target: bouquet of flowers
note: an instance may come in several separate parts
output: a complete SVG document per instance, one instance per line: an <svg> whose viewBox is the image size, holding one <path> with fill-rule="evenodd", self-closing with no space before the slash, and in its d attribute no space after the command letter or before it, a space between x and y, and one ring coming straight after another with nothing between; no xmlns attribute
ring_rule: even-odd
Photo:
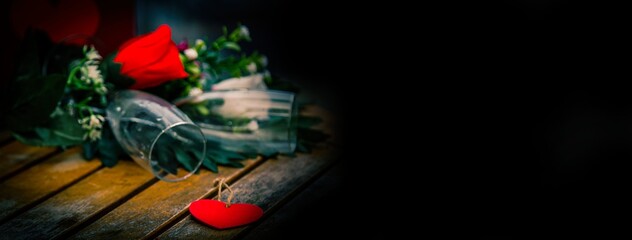
<svg viewBox="0 0 632 240"><path fill-rule="evenodd" d="M249 54L241 53L240 42L251 41L248 29L241 25L231 31L224 27L223 35L212 41L198 39L193 42L183 41L177 44L172 41L170 26L162 25L151 33L133 38L122 45L117 52L103 58L93 45L76 46L68 45L53 45L42 32L30 31L25 39L19 62L16 76L11 83L10 102L7 109L2 109L3 123L16 139L28 145L68 147L82 146L85 159L99 157L105 166L113 166L124 153L109 128L105 112L111 93L125 89L138 89L151 93L169 101L194 97L210 91L241 88L254 89L273 89L296 91L292 85L273 78L267 70L267 57L256 52ZM209 148L203 166L217 172L217 164L240 167L239 161L255 154L276 154L272 152L237 152L219 148ZM209 114L206 104L188 106L189 113L205 116ZM306 150L305 145L300 142L296 150ZM322 133L315 139L324 139ZM318 122L309 118L306 122Z"/></svg>

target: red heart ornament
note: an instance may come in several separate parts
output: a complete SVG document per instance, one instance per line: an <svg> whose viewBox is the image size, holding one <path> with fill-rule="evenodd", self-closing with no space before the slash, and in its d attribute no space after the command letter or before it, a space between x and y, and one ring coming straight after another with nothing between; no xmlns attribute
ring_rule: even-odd
<svg viewBox="0 0 632 240"><path fill-rule="evenodd" d="M256 205L248 204L232 204L228 207L226 207L226 203L216 200L203 199L191 203L189 210L195 218L210 226L220 229L225 229L245 225L253 222L259 219L263 214L263 210Z"/></svg>

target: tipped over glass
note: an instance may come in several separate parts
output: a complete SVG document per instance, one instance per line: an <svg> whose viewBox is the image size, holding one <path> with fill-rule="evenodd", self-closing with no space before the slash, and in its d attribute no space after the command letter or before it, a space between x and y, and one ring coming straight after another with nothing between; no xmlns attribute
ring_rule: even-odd
<svg viewBox="0 0 632 240"><path fill-rule="evenodd" d="M249 153L267 154L280 153L288 154L294 152L297 144L297 113L294 93L282 91L268 90L254 90L217 90L204 93L200 95L176 101L175 104L187 114L202 130L209 146L218 147L229 151Z"/></svg>
<svg viewBox="0 0 632 240"><path fill-rule="evenodd" d="M126 152L139 164L150 171L161 180L172 182L183 180L195 173L200 167L206 154L206 140L200 128L185 114L173 105L158 97L144 92L132 90L124 90L115 93L113 99L107 108L107 117L116 138Z"/></svg>

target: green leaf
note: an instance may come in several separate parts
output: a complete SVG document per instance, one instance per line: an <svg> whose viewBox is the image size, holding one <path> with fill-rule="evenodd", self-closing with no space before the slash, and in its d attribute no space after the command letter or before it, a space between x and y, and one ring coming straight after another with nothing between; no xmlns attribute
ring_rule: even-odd
<svg viewBox="0 0 632 240"><path fill-rule="evenodd" d="M243 155L235 152L229 151L223 151L223 152L226 157L226 158L231 159L242 160L248 158Z"/></svg>
<svg viewBox="0 0 632 240"><path fill-rule="evenodd" d="M132 86L135 82L135 80L126 76L120 74L120 69L121 71L122 64L116 63L112 61L116 56L117 52L112 54L103 59L103 60L99 67L104 78L110 83L114 85L115 89L126 89Z"/></svg>
<svg viewBox="0 0 632 240"><path fill-rule="evenodd" d="M244 166L244 165L236 161L232 161L230 160L224 155L220 153L221 154L214 155L213 158L217 164L227 166L240 168Z"/></svg>
<svg viewBox="0 0 632 240"><path fill-rule="evenodd" d="M270 158L275 156L278 155L278 151L273 149L267 149L260 151L259 155L260 154L261 155L265 158Z"/></svg>
<svg viewBox="0 0 632 240"><path fill-rule="evenodd" d="M298 152L306 153L310 153L311 151L311 149L310 148L306 146L304 142L299 140L297 143L296 150Z"/></svg>
<svg viewBox="0 0 632 240"><path fill-rule="evenodd" d="M169 173L173 174L177 174L178 161L176 159L176 153L170 148L172 147L164 146L166 147L156 148L155 147L154 151L156 155L152 156L153 160L157 160L160 167Z"/></svg>
<svg viewBox="0 0 632 240"><path fill-rule="evenodd" d="M211 171L217 173L218 171L218 167L216 163L209 157L208 156L204 158L203 162L203 166L210 170Z"/></svg>
<svg viewBox="0 0 632 240"><path fill-rule="evenodd" d="M240 46L236 43L235 42L231 42L227 41L229 42L225 42L223 45L224 48L233 50L237 51L241 51L241 50Z"/></svg>
<svg viewBox="0 0 632 240"><path fill-rule="evenodd" d="M98 151L103 165L107 167L112 167L118 163L119 158L125 154L124 150L116 139L109 125L105 124L102 130L102 136L98 143Z"/></svg>
<svg viewBox="0 0 632 240"><path fill-rule="evenodd" d="M30 78L27 76L21 77L20 84L16 91L15 100L5 119L5 123L8 129L14 131L28 131L38 126L44 125L49 120L49 116L55 109L64 92L66 81L65 77L59 74L53 74L46 77L38 77Z"/></svg>
<svg viewBox="0 0 632 240"><path fill-rule="evenodd" d="M204 166L210 169L209 166L214 166L219 165L242 168L244 165L238 162L245 159L249 157L239 153L228 151L215 147L211 147L207 146L207 156L205 159L205 163L203 162Z"/></svg>
<svg viewBox="0 0 632 240"><path fill-rule="evenodd" d="M59 108L49 117L46 117L49 121L44 125L25 131L14 131L14 136L20 141L28 145L43 146L61 146L61 147L77 145L83 143L83 137L84 131L75 118Z"/></svg>
<svg viewBox="0 0 632 240"><path fill-rule="evenodd" d="M98 143L96 142L87 142L82 144L82 148L83 150L82 154L84 158L88 160L92 160L95 156L98 150Z"/></svg>
<svg viewBox="0 0 632 240"><path fill-rule="evenodd" d="M193 156L188 152L181 148L174 148L175 155L177 160L187 171L191 172L195 168L195 164L193 164L193 160L194 154Z"/></svg>

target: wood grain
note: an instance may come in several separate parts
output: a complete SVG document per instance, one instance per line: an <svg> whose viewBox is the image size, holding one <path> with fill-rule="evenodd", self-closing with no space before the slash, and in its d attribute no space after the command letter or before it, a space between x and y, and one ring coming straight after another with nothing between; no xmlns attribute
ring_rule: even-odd
<svg viewBox="0 0 632 240"><path fill-rule="evenodd" d="M343 234L349 229L348 224L355 220L347 218L351 199L346 194L342 186L343 166L340 162L336 162L314 181L305 188L301 190L298 194L270 215L248 230L247 235L239 239L246 240L269 239L318 239L327 239L332 238L332 233L345 238ZM327 231L323 231L323 226L326 226ZM308 236L304 233L309 232Z"/></svg>
<svg viewBox="0 0 632 240"><path fill-rule="evenodd" d="M25 145L18 141L13 141L13 142L0 148L0 179L2 179L6 176L12 174L22 169L35 161L56 151L56 148L50 147L37 147Z"/></svg>
<svg viewBox="0 0 632 240"><path fill-rule="evenodd" d="M259 158L244 161L245 168L235 168L219 167L219 174L204 170L184 181L173 183L160 181L137 195L85 228L75 235L69 238L74 239L138 239L148 235L152 235L155 230L178 220L187 213L190 202L215 194L217 188L213 186L213 180L219 177L224 177L232 181L242 176L261 163L264 159Z"/></svg>
<svg viewBox="0 0 632 240"><path fill-rule="evenodd" d="M255 204L261 207L265 212L265 214L269 214L273 208L279 204L294 191L298 189L323 170L335 160L334 154L329 150L317 149L310 155L299 154L296 158L283 157L265 162L259 167L235 183L231 187L235 193L234 203L246 203ZM226 230L216 230L195 220L189 215L162 234L157 238L164 239L230 239L236 236L246 229L249 226L235 228Z"/></svg>
<svg viewBox="0 0 632 240"><path fill-rule="evenodd" d="M63 236L65 232L71 231L79 226L85 221L97 215L102 211L107 210L109 206L115 204L145 185L157 182L152 174L135 163L130 161L120 161L114 168L103 168L72 186L29 210L21 214L0 226L0 231L2 238L17 239L35 239L50 238L56 236Z"/></svg>
<svg viewBox="0 0 632 240"><path fill-rule="evenodd" d="M34 166L8 179L4 182L0 183L0 221L4 221L9 217L29 207L54 194L85 176L97 170L101 165L100 161L96 160L88 161L84 160L82 156L79 148L72 148Z"/></svg>

